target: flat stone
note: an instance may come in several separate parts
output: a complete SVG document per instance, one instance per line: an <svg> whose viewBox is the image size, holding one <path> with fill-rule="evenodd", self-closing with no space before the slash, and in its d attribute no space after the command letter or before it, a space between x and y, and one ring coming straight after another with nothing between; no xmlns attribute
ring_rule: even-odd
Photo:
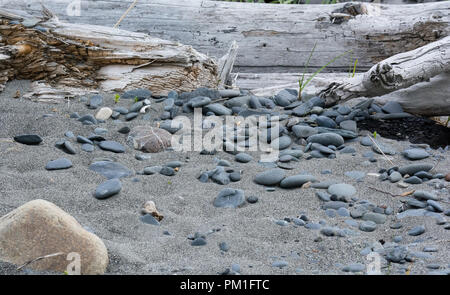
<svg viewBox="0 0 450 295"><path fill-rule="evenodd" d="M40 144L43 140L39 135L31 134L25 134L23 135L19 135L14 137L14 140L17 142L27 145L36 145Z"/></svg>
<svg viewBox="0 0 450 295"><path fill-rule="evenodd" d="M101 120L105 121L110 118L113 113L112 109L111 109L108 107L103 107L96 113L95 117L97 120Z"/></svg>
<svg viewBox="0 0 450 295"><path fill-rule="evenodd" d="M48 162L45 168L47 170L54 170L67 169L71 167L72 167L72 162L69 160L65 158L58 158L60 159L53 160Z"/></svg>
<svg viewBox="0 0 450 295"><path fill-rule="evenodd" d="M83 144L81 147L82 150L86 152L93 152L94 150L94 145L86 143L87 144Z"/></svg>
<svg viewBox="0 0 450 295"><path fill-rule="evenodd" d="M418 236L424 233L425 231L425 227L423 226L419 226L412 228L409 232L408 230L408 235L413 236Z"/></svg>
<svg viewBox="0 0 450 295"><path fill-rule="evenodd" d="M255 183L268 186L278 185L283 179L285 177L285 173L282 169L276 168L275 169L271 169L257 174L254 179Z"/></svg>
<svg viewBox="0 0 450 295"><path fill-rule="evenodd" d="M408 149L406 150L402 153L407 159L412 160L419 160L424 159L430 156L430 155L426 150L419 148L415 148L411 149Z"/></svg>
<svg viewBox="0 0 450 295"><path fill-rule="evenodd" d="M309 175L293 175L295 176L290 176L283 179L280 184L280 187L285 188L297 188L308 182L315 182L316 180L315 176Z"/></svg>
<svg viewBox="0 0 450 295"><path fill-rule="evenodd" d="M414 192L413 195L415 198L426 200L432 200L436 201L440 199L434 194L433 193L420 190L418 190Z"/></svg>
<svg viewBox="0 0 450 295"><path fill-rule="evenodd" d="M133 174L133 172L129 169L123 165L119 163L110 161L97 161L90 165L89 169L98 173L99 173L104 176L108 179L120 178L129 176Z"/></svg>
<svg viewBox="0 0 450 295"><path fill-rule="evenodd" d="M292 128L292 130L296 137L301 138L306 138L312 135L314 135L318 133L318 130L312 127L308 126L298 125L294 125Z"/></svg>
<svg viewBox="0 0 450 295"><path fill-rule="evenodd" d="M377 153L380 154L391 155L395 155L396 153L395 149L392 147L386 144L384 144L377 142L377 145L372 145L372 150Z"/></svg>
<svg viewBox="0 0 450 295"><path fill-rule="evenodd" d="M236 208L244 204L245 202L244 192L242 190L229 188L226 188L221 190L218 196L214 199L213 204L215 207L226 208Z"/></svg>
<svg viewBox="0 0 450 295"><path fill-rule="evenodd" d="M317 122L318 126L330 128L336 128L337 126L336 122L330 118L325 116L318 116L316 119L316 124Z"/></svg>
<svg viewBox="0 0 450 295"><path fill-rule="evenodd" d="M103 102L103 97L100 95L94 95L90 98L89 103L89 108L92 109L97 109Z"/></svg>
<svg viewBox="0 0 450 295"><path fill-rule="evenodd" d="M375 222L371 221L365 221L360 223L359 228L361 231L368 232L372 232L376 229L377 225Z"/></svg>
<svg viewBox="0 0 450 295"><path fill-rule="evenodd" d="M357 131L357 125L355 121L351 120L345 120L341 122L340 121L339 126L343 129L348 130L356 133Z"/></svg>
<svg viewBox="0 0 450 295"><path fill-rule="evenodd" d="M362 219L368 221L372 221L378 224L384 224L386 220L386 215L378 213L370 212L366 212L362 217Z"/></svg>
<svg viewBox="0 0 450 295"><path fill-rule="evenodd" d="M280 137L273 140L270 145L271 145L272 148L276 150L282 150L288 148L292 143L292 141L290 137L286 135L284 135Z"/></svg>
<svg viewBox="0 0 450 295"><path fill-rule="evenodd" d="M414 176L404 179L404 182L410 184L421 184L422 182L422 180L416 176Z"/></svg>
<svg viewBox="0 0 450 295"><path fill-rule="evenodd" d="M360 144L364 146L372 146L373 144L373 143L368 136L364 136L366 137L362 137L360 141Z"/></svg>
<svg viewBox="0 0 450 295"><path fill-rule="evenodd" d="M119 143L114 141L102 141L99 143L99 147L104 150L109 151L116 153L124 153L125 151L125 147Z"/></svg>
<svg viewBox="0 0 450 295"><path fill-rule="evenodd" d="M119 179L115 178L106 181L102 183L97 187L95 192L94 197L98 199L105 199L117 194L121 191L122 187L122 185Z"/></svg>
<svg viewBox="0 0 450 295"><path fill-rule="evenodd" d="M397 171L403 175L407 174L409 175L413 175L418 172L421 171L425 171L427 172L433 168L433 166L432 164L421 163L417 164L412 164L400 167Z"/></svg>
<svg viewBox="0 0 450 295"><path fill-rule="evenodd" d="M131 112L129 113L126 115L125 114L125 119L126 121L130 121L136 118L136 116L137 118L139 113L135 112Z"/></svg>
<svg viewBox="0 0 450 295"><path fill-rule="evenodd" d="M210 104L204 107L204 110L207 112L212 112L216 115L218 116L222 116L231 115L232 113L231 109L228 108L221 104L217 103L212 103L214 104Z"/></svg>
<svg viewBox="0 0 450 295"><path fill-rule="evenodd" d="M147 175L151 175L155 174L160 173L160 172L162 168L162 166L152 166L150 167L145 167L143 171L144 174Z"/></svg>
<svg viewBox="0 0 450 295"><path fill-rule="evenodd" d="M322 134L318 134L312 135L307 138L307 142L315 143L319 143L325 146L333 145L336 146L340 146L344 144L344 139L340 135L333 133L320 133Z"/></svg>
<svg viewBox="0 0 450 295"><path fill-rule="evenodd" d="M340 208L347 208L348 206L348 204L344 202L340 201L331 201L324 203L322 206L322 208L326 210L327 209L331 209L338 210Z"/></svg>
<svg viewBox="0 0 450 295"><path fill-rule="evenodd" d="M357 273L358 272L364 272L366 268L367 267L363 264L359 263L353 263L355 264L350 264L342 268L342 271L347 272Z"/></svg>
<svg viewBox="0 0 450 295"><path fill-rule="evenodd" d="M160 226L160 223L157 218L156 218L151 214L145 214L139 218L144 223L157 226Z"/></svg>
<svg viewBox="0 0 450 295"><path fill-rule="evenodd" d="M356 190L353 186L348 184L341 183L339 184L334 184L330 186L329 185L328 191L330 194L335 195L339 197L350 197L356 194Z"/></svg>

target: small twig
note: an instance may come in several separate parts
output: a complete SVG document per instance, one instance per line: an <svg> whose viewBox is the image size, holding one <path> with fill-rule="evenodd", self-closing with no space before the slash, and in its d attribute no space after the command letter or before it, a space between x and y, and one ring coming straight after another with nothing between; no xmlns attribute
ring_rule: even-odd
<svg viewBox="0 0 450 295"><path fill-rule="evenodd" d="M370 186L369 187L369 188L382 193L387 194L393 197L397 197L402 195L396 195L386 191L381 190L377 188Z"/></svg>
<svg viewBox="0 0 450 295"><path fill-rule="evenodd" d="M32 260L18 267L17 270L21 270L24 267L32 263L43 259L52 257L62 255L65 253L59 252L57 253L55 253L39 257Z"/></svg>
<svg viewBox="0 0 450 295"><path fill-rule="evenodd" d="M396 166L395 165L385 154L382 150L380 146L377 144L375 140L374 140L369 136L367 137L377 146L379 150L386 159L390 162L392 166Z"/></svg>
<svg viewBox="0 0 450 295"><path fill-rule="evenodd" d="M131 9L135 6L138 0L135 0L125 12L121 17L118 22L114 25L114 28L118 28L117 27L121 22L127 15Z"/></svg>

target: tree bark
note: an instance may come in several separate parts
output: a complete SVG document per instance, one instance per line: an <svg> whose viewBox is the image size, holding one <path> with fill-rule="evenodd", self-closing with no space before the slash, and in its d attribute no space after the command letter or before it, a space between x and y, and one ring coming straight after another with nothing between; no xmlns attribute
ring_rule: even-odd
<svg viewBox="0 0 450 295"><path fill-rule="evenodd" d="M270 73L291 72L302 72L311 50L317 41L317 46L308 68L314 71L336 56L348 50L353 50L352 54L338 60L325 70L336 72L348 72L349 67L358 58L357 71L362 72L369 70L373 65L393 55L420 47L449 35L450 9L450 1L405 5L391 5L371 3L343 3L331 5L295 5L242 3L201 0L139 0L137 4L120 24L121 28L137 32L144 32L159 38L181 42L217 59L226 54L232 41L236 40L239 50L236 60L234 72ZM111 0L81 1L80 16L66 13L68 6L74 0L46 0L44 4L63 20L72 23L85 23L112 27L134 0ZM40 0L14 0L16 9L22 9L31 13L40 13Z"/></svg>
<svg viewBox="0 0 450 295"><path fill-rule="evenodd" d="M333 82L325 89L318 94L326 100L326 105L333 105L343 101L362 96L371 97L384 95L400 89L404 89L421 82L429 81L433 77L446 72L450 72L450 36L414 50L395 55L374 65L369 71L355 78L348 78L342 81ZM430 98L429 103L434 105L437 110L444 108L442 111L449 115L450 104L442 105Z"/></svg>
<svg viewBox="0 0 450 295"><path fill-rule="evenodd" d="M217 64L213 59L196 51L189 46L152 37L146 34L133 32L101 26L65 23L60 21L46 9L44 15L39 18L0 9L0 90L8 79L16 78L21 79L41 80L56 88L64 89L119 91L137 88L147 88L156 94L165 94L172 89L180 91L191 91L199 87L218 87ZM42 95L52 96L52 92L41 83Z"/></svg>

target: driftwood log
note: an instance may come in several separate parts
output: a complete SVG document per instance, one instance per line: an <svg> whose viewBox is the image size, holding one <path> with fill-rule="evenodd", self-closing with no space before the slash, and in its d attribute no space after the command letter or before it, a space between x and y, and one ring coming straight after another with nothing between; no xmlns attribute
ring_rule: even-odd
<svg viewBox="0 0 450 295"><path fill-rule="evenodd" d="M39 17L0 9L0 91L4 86L6 81L13 78L41 81L38 85L39 90L35 89L36 99L56 99L60 96L72 93L69 89L89 91L89 90L118 91L136 88L148 88L156 94L164 94L173 89L184 91L191 91L199 87L219 87L217 63L209 57L196 51L189 46L152 37L146 34L133 32L101 26L63 23L49 11L44 8L43 16ZM56 89L65 89L58 92Z"/></svg>
<svg viewBox="0 0 450 295"><path fill-rule="evenodd" d="M310 51L317 41L316 50L311 60L309 68L315 70L321 67L328 61L348 50L353 50L352 54L338 60L328 67L329 72L348 72L349 67L358 58L357 71L364 72L368 70L375 64L393 55L412 50L449 35L450 9L450 1L405 5L392 5L373 3L343 3L331 5L293 5L244 3L201 0L140 0L120 24L120 28L135 32L143 32L158 38L180 42L217 59L226 54L234 39L239 47L233 72L272 73L295 73L302 72ZM80 10L76 11L76 0L44 0L44 4L65 22L91 24L113 27L134 0L102 0L78 1ZM14 1L14 8L26 11L31 14L39 15L41 10L40 0L12 0L3 2L5 9Z"/></svg>

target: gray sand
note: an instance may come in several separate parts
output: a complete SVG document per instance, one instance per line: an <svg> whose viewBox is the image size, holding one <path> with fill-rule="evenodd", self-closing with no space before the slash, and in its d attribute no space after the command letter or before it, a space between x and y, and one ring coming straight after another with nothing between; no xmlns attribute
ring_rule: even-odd
<svg viewBox="0 0 450 295"><path fill-rule="evenodd" d="M450 262L449 233L431 217L402 218L403 228L394 231L388 227L395 221L395 215L388 216L387 222L369 234L354 228L355 236L341 237L325 237L317 231L295 226L291 223L285 227L275 224L274 220L306 214L313 222L326 221L328 225L349 228L344 222L344 217L328 218L320 207L322 203L315 195L313 188L287 190L278 188L273 192L266 192L265 187L252 183L255 173L265 171L264 167L257 163L258 155L253 153L255 160L246 164L236 163L232 155L220 152L214 156L201 155L197 152L179 153L168 151L151 155L151 160L139 161L134 158L136 152L128 146L126 154L115 154L97 149L91 153L82 152L80 144L74 144L79 154L69 155L54 147L56 141L63 138L66 131L70 130L76 135L89 136L97 126L109 129L106 139L115 140L125 145L126 135L116 133L119 128L126 125L130 127L150 123L139 118L119 125L111 121L95 126L86 126L67 116L76 110L80 115L95 114L95 110L88 110L83 103L75 101L52 105L11 98L18 88L23 94L28 84L24 81L13 81L0 96L0 216L32 200L40 198L55 203L103 240L111 256L107 274L218 274L238 263L243 274L342 274L342 266L352 263L366 263L366 257L359 253L363 248L380 240L391 242L393 236L403 235L402 244L408 244L410 250L421 251L424 246L436 246L440 250L429 259L417 259L414 263L383 268L383 273L405 273L401 268L411 267L411 274L429 273L426 264L437 263L446 268ZM369 186L397 194L413 189L434 190L427 183L403 189L389 182L380 182L375 176L367 176L359 183L344 175L346 171L356 170L375 173L381 168L392 166L381 156L377 155L378 163L368 163L361 153L371 149L354 142L347 144L356 148L358 154L337 154L337 159L301 159L296 169L287 172L287 176L307 171L321 180L335 180L355 185L358 197L379 205L385 205L397 210L401 204L399 199L373 190ZM105 200L97 200L93 196L96 186L106 179L88 168L93 158L112 157L137 173L147 166L160 165L172 160L187 161L175 176L151 175L136 175L122 179L123 188L120 194ZM241 181L225 186L210 182L202 183L195 178L200 172L215 169L214 157L228 160L237 168L244 171ZM246 196L257 195L260 201L237 209L214 208L212 201L224 187L243 189ZM142 223L139 218L141 204L152 199L164 217L159 227ZM13 142L12 137L21 133L37 133L45 140L38 146L28 146ZM74 165L69 170L49 171L44 170L47 161L66 156ZM196 232L207 233L207 246L193 247L187 237ZM407 231L422 223L428 231L418 237L407 236ZM447 152L446 157L436 168L436 172L449 173L450 159ZM409 146L409 142L398 142L382 139L400 151ZM272 262L283 259L289 263L284 269L272 267ZM104 105L114 107L113 94L104 96ZM398 165L410 163L397 153L393 161ZM217 245L225 241L230 247L230 251L222 253ZM10 266L0 263L0 273L9 273ZM128 107L133 102L123 99L119 104ZM330 169L333 174L321 175L321 170ZM436 163L431 157L423 162ZM55 116L43 118L44 113ZM152 111L152 116L156 117L158 112ZM321 241L315 242L316 237L321 237ZM172 235L163 235L166 230ZM415 245L410 243L423 240Z"/></svg>

